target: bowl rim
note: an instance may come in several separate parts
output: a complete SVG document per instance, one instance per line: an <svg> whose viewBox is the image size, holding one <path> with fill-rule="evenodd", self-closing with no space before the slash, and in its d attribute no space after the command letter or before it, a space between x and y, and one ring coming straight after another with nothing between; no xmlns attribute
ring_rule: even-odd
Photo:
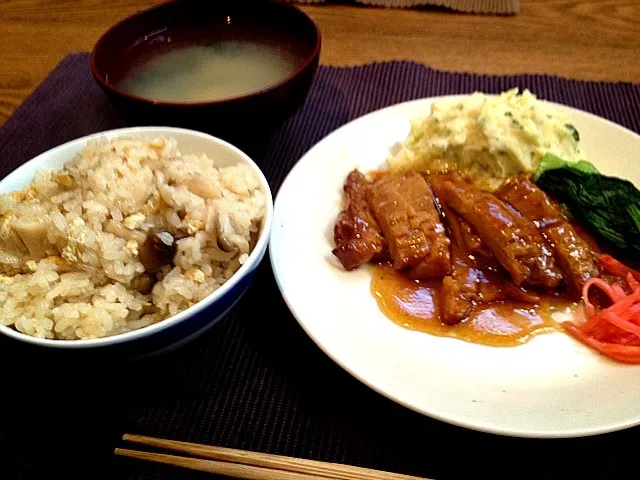
<svg viewBox="0 0 640 480"><path fill-rule="evenodd" d="M43 152L12 171L0 181L0 185L10 177L17 175L30 164L38 162L58 151L76 144L82 149L81 144L85 144L89 141L104 137L111 139L126 136L150 134L169 136L173 133L187 134L219 145L229 150L242 161L249 165L258 177L266 198L266 207L258 240L245 263L220 287L192 306L156 323L127 332L93 339L68 340L39 338L25 334L5 325L0 324L0 333L18 341L43 347L71 350L113 346L136 341L168 329L186 320L222 298L248 274L257 268L265 253L270 236L273 214L273 198L269 184L261 169L251 158L239 149L226 141L205 133L184 128L155 126L139 126L114 129L96 133L75 139Z"/></svg>
<svg viewBox="0 0 640 480"><path fill-rule="evenodd" d="M276 1L262 3L263 7L268 4L272 7L295 11L308 21L315 32L316 40L313 50L297 69L278 82L261 89L241 95L208 101L179 102L158 100L129 93L108 82L104 76L98 71L96 64L97 51L105 41L111 35L125 23L144 16L154 11L186 1L184 0L169 0L133 14L119 21L102 34L93 47L90 57L90 67L93 76L100 86L113 94L149 105L161 107L209 107L226 105L239 101L250 100L259 96L276 90L299 76L319 58L322 42L321 32L316 23L307 13L291 4Z"/></svg>

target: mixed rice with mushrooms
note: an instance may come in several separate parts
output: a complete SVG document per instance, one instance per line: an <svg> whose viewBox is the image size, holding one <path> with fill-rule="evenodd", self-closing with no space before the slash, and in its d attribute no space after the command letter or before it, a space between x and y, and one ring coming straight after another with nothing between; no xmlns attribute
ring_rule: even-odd
<svg viewBox="0 0 640 480"><path fill-rule="evenodd" d="M125 138L93 141L61 170L38 171L28 189L0 195L0 322L26 334L43 338L72 340L102 337L132 330L160 321L200 301L227 281L247 259L257 239L266 206L266 198L256 174L248 165L217 167L214 160L204 155L181 155L173 138Z"/></svg>

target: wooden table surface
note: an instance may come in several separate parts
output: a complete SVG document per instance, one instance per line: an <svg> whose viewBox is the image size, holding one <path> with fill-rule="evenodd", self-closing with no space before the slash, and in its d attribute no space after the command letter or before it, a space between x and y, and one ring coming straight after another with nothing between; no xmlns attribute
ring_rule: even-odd
<svg viewBox="0 0 640 480"><path fill-rule="evenodd" d="M640 82L640 0L523 0L519 16L486 16L456 13L442 9L396 10L343 5L306 6L302 8L319 24L323 37L322 63L332 65L353 65L380 60L407 59L425 63L439 69L501 74L526 72L556 74L578 79ZM0 125L68 52L89 51L104 31L118 20L158 2L150 0L0 0Z"/></svg>

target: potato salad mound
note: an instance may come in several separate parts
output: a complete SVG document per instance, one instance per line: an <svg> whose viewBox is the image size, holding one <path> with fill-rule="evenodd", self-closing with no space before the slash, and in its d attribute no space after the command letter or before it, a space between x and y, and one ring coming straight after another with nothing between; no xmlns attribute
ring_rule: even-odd
<svg viewBox="0 0 640 480"><path fill-rule="evenodd" d="M497 188L507 177L521 173L534 173L545 153L552 153L568 161L586 158L580 149L579 133L571 123L568 115L551 105L539 100L526 89L520 95L515 88L496 96L475 93L460 99L444 99L435 101L428 116L413 122L411 131L397 154L387 158L392 171L416 170L427 173L455 171L467 172L490 189Z"/></svg>

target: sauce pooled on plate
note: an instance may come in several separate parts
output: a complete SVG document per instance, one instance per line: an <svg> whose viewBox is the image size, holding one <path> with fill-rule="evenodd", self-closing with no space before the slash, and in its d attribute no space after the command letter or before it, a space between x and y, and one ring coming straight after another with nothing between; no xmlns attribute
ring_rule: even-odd
<svg viewBox="0 0 640 480"><path fill-rule="evenodd" d="M530 304L509 300L476 305L468 317L456 325L447 325L441 322L439 297L442 283L438 280L414 280L393 270L388 264L370 265L372 272L371 292L376 300L381 311L395 323L403 327L439 336L456 338L474 343L493 346L516 346L527 341L537 334L555 331L562 331L561 327L553 318L553 313L577 310L577 304L562 295L550 293L542 296L537 304Z"/></svg>

